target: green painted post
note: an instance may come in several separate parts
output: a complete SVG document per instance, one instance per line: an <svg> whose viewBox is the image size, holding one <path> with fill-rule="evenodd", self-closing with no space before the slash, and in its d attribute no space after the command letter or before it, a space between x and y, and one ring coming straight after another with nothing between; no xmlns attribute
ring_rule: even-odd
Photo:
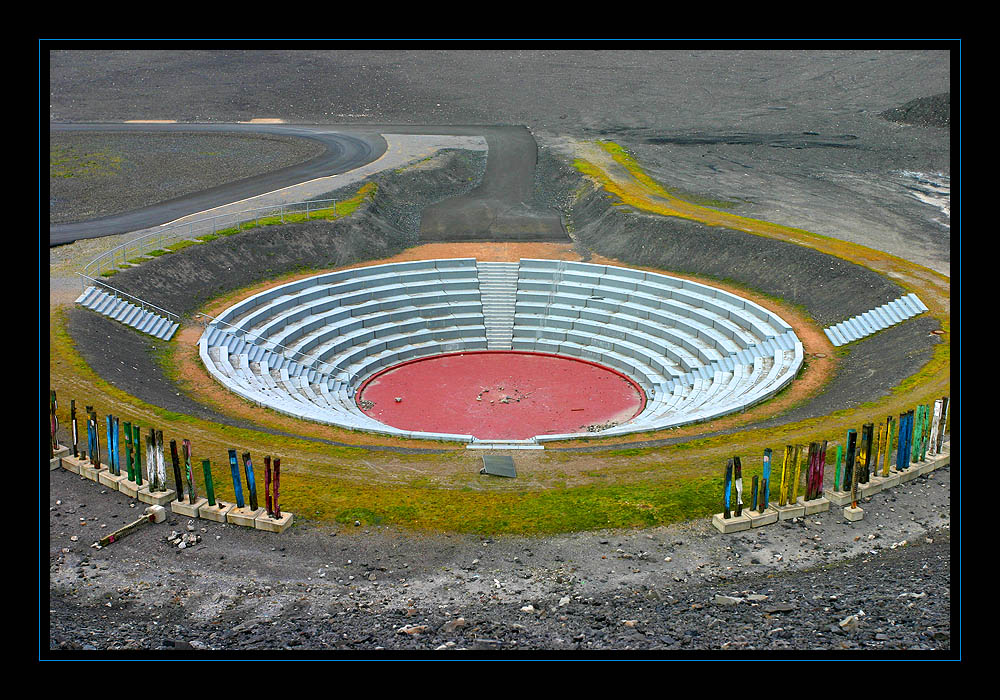
<svg viewBox="0 0 1000 700"><path fill-rule="evenodd" d="M135 481L136 485L141 487L143 484L142 467L141 452L140 448L141 442L140 425L132 425L133 435L134 457Z"/></svg>
<svg viewBox="0 0 1000 700"><path fill-rule="evenodd" d="M843 453L843 446L837 443L836 456L836 463L833 487L833 491L840 491L840 483L841 469Z"/></svg>
<svg viewBox="0 0 1000 700"><path fill-rule="evenodd" d="M214 485L211 472L210 460L206 459L202 461L203 472L205 477L206 489L206 495L210 506L215 506L216 504L214 493Z"/></svg>

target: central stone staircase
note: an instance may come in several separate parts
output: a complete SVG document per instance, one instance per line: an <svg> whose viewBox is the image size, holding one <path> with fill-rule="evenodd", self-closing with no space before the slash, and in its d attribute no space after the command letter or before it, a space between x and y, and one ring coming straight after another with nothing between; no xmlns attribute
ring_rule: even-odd
<svg viewBox="0 0 1000 700"><path fill-rule="evenodd" d="M517 296L519 262L477 262L480 295L486 331L487 350L512 350L515 307Z"/></svg>

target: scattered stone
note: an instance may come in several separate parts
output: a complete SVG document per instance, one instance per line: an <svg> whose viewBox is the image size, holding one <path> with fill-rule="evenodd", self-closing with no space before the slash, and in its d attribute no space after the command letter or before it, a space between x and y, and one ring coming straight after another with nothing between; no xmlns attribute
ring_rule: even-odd
<svg viewBox="0 0 1000 700"><path fill-rule="evenodd" d="M742 602L742 598L728 596L717 594L715 597L714 602L719 605L728 606L735 605Z"/></svg>

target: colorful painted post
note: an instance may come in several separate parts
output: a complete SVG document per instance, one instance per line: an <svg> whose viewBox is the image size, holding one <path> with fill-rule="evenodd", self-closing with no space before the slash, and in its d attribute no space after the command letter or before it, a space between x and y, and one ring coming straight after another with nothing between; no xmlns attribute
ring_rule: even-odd
<svg viewBox="0 0 1000 700"><path fill-rule="evenodd" d="M731 457L727 462L724 481L724 506L723 517L728 520L731 516L730 511L730 503L732 486L733 464L733 460Z"/></svg>
<svg viewBox="0 0 1000 700"><path fill-rule="evenodd" d="M96 468L101 469L101 452L100 443L99 424L96 412L91 412L90 419L92 426L92 432L94 441L94 445L91 454L91 462Z"/></svg>
<svg viewBox="0 0 1000 700"><path fill-rule="evenodd" d="M124 440L126 463L126 470L128 482L135 482L134 473L132 450L133 448L132 439L132 428L130 422L124 420L123 425Z"/></svg>
<svg viewBox="0 0 1000 700"><path fill-rule="evenodd" d="M741 458L737 456L733 458L734 472L734 481L736 489L737 498L735 515L738 517L742 516L743 501L742 497L743 491Z"/></svg>
<svg viewBox="0 0 1000 700"><path fill-rule="evenodd" d="M274 493L273 498L274 518L279 519L281 518L281 513L279 503L280 471L280 458L275 458L274 463Z"/></svg>
<svg viewBox="0 0 1000 700"><path fill-rule="evenodd" d="M792 506L796 504L798 497L798 489L800 478L801 466L801 462L804 457L802 447L798 445L795 445L794 454L794 473L791 485L791 492L789 502Z"/></svg>
<svg viewBox="0 0 1000 700"><path fill-rule="evenodd" d="M105 421L106 427L106 443L108 451L108 469L111 474L114 475L115 471L113 443L113 416L108 414Z"/></svg>
<svg viewBox="0 0 1000 700"><path fill-rule="evenodd" d="M185 473L189 503L194 504L197 498L195 483L191 461L192 455L192 450L190 440L184 439L182 443L182 448L183 452Z"/></svg>
<svg viewBox="0 0 1000 700"><path fill-rule="evenodd" d="M244 508L245 504L244 500L241 480L236 452L234 449L229 449L228 452L234 489L237 508Z"/></svg>
<svg viewBox="0 0 1000 700"><path fill-rule="evenodd" d="M933 412L930 430L930 437L928 451L932 455L938 453L937 435L941 418L942 406L941 398L934 401Z"/></svg>
<svg viewBox="0 0 1000 700"><path fill-rule="evenodd" d="M255 482L255 477L250 452L243 452L243 458L247 482L250 505L251 510L256 511L258 508L258 503Z"/></svg>
<svg viewBox="0 0 1000 700"><path fill-rule="evenodd" d="M159 490L155 486L156 479L155 454L155 434L152 427L145 437L147 474L149 482L149 487L151 491Z"/></svg>
<svg viewBox="0 0 1000 700"><path fill-rule="evenodd" d="M857 445L857 433L855 429L848 430L844 470L844 490L847 491L851 489L856 480L854 476Z"/></svg>
<svg viewBox="0 0 1000 700"><path fill-rule="evenodd" d="M790 470L790 461L793 449L791 445L786 445L782 465L781 476L779 486L779 506L785 506L787 503L787 492L788 480L787 476Z"/></svg>
<svg viewBox="0 0 1000 700"><path fill-rule="evenodd" d="M823 483L826 479L826 439L819 445L819 457L816 464L816 498L823 498Z"/></svg>
<svg viewBox="0 0 1000 700"><path fill-rule="evenodd" d="M936 450L939 454L943 445L950 405L950 401L949 397L942 397L942 413L936 438L937 444Z"/></svg>
<svg viewBox="0 0 1000 700"><path fill-rule="evenodd" d="M771 448L765 448L763 456L763 461L761 485L761 493L760 504L757 511L762 513L768 508L769 502L770 479L772 452Z"/></svg>
<svg viewBox="0 0 1000 700"><path fill-rule="evenodd" d="M928 451L930 442L931 428L931 409L930 405L923 405L924 415L922 435L920 455L920 461L926 461Z"/></svg>
<svg viewBox="0 0 1000 700"><path fill-rule="evenodd" d="M806 480L804 500L808 501L813 500L814 496L816 462L818 451L818 443L811 442L808 449Z"/></svg>
<svg viewBox="0 0 1000 700"><path fill-rule="evenodd" d="M898 425L898 434L896 462L896 467L897 471L902 471L906 466L906 433L907 413L899 414Z"/></svg>
<svg viewBox="0 0 1000 700"><path fill-rule="evenodd" d="M59 425L57 414L57 408L58 404L55 390L50 390L50 458L54 457L54 453L58 448L58 443L57 432Z"/></svg>
<svg viewBox="0 0 1000 700"><path fill-rule="evenodd" d="M166 468L162 430L155 430L155 451L158 488L150 489L154 491L166 491Z"/></svg>
<svg viewBox="0 0 1000 700"><path fill-rule="evenodd" d="M76 414L75 400L71 400L70 413L72 448L74 458L78 458L79 454L78 447L78 442L79 438L78 433L78 428Z"/></svg>
<svg viewBox="0 0 1000 700"><path fill-rule="evenodd" d="M888 477L891 464L893 460L893 441L895 433L895 419L891 415L886 418L886 440L885 455L882 474L884 477Z"/></svg>
<svg viewBox="0 0 1000 700"><path fill-rule="evenodd" d="M205 476L206 493L209 505L214 507L216 504L214 492L214 485L211 472L210 460L204 459L202 463L204 478Z"/></svg>
<svg viewBox="0 0 1000 700"><path fill-rule="evenodd" d="M758 476L754 474L752 482L751 505L753 509L757 509L758 491Z"/></svg>
<svg viewBox="0 0 1000 700"><path fill-rule="evenodd" d="M835 473L833 487L834 491L841 491L841 483L840 479L843 454L843 446L838 443L836 451L836 460Z"/></svg>
<svg viewBox="0 0 1000 700"><path fill-rule="evenodd" d="M878 476L882 470L882 463L884 458L886 437L885 432L885 425L881 422L876 433L876 441L875 458L873 468L873 475Z"/></svg>
<svg viewBox="0 0 1000 700"><path fill-rule="evenodd" d="M116 416L114 419L113 434L113 441L112 452L115 468L115 476L121 476L120 447L120 419Z"/></svg>
<svg viewBox="0 0 1000 700"><path fill-rule="evenodd" d="M181 471L179 456L177 448L176 440L170 440L170 453L176 488L176 501L183 501L184 487Z"/></svg>
<svg viewBox="0 0 1000 700"><path fill-rule="evenodd" d="M133 433L134 459L135 481L136 485L140 487L143 485L142 464L140 449L141 441L141 432L139 424L132 427ZM149 468L149 454L147 448L147 473Z"/></svg>
<svg viewBox="0 0 1000 700"><path fill-rule="evenodd" d="M874 427L873 423L869 423L862 426L862 445L861 456L859 460L859 483L864 484L868 484L870 479L870 475L873 447L873 441Z"/></svg>
<svg viewBox="0 0 1000 700"><path fill-rule="evenodd" d="M265 476L265 504L266 512L269 517L273 517L272 502L270 487L271 481L271 460L270 456L265 456L264 460Z"/></svg>

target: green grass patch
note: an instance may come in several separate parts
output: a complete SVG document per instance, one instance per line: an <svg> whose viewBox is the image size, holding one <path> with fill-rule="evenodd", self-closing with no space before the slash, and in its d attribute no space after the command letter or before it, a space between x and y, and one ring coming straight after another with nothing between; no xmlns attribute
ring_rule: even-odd
<svg viewBox="0 0 1000 700"><path fill-rule="evenodd" d="M50 149L50 178L76 178L116 174L120 172L122 163L122 157L102 152L81 152L71 146L60 146L52 145Z"/></svg>

